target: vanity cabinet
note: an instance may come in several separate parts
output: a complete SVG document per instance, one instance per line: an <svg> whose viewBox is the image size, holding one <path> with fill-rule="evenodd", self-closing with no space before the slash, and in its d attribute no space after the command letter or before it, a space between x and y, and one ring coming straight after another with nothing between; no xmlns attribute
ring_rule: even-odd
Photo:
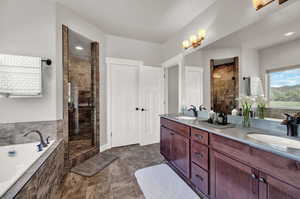
<svg viewBox="0 0 300 199"><path fill-rule="evenodd" d="M165 159L169 161L172 160L172 156L171 158L172 152L172 135L170 130L166 128L162 127L161 128L161 133L160 150L161 154L165 157Z"/></svg>
<svg viewBox="0 0 300 199"><path fill-rule="evenodd" d="M172 136L172 153L171 153L173 158L171 161L176 168L180 170L185 177L189 178L190 176L190 167L189 160L190 162L189 151L190 148L189 139L176 133L173 133Z"/></svg>
<svg viewBox="0 0 300 199"><path fill-rule="evenodd" d="M219 199L236 198L235 195L239 193L237 198L276 199L295 199L300 198L300 191L299 186L300 168L298 162L277 155L272 153L253 148L245 144L215 135L211 135L211 144L213 148L210 161L211 161L211 195L213 199ZM297 187L291 185L293 182ZM225 190L229 191L229 195Z"/></svg>
<svg viewBox="0 0 300 199"><path fill-rule="evenodd" d="M211 173L211 194L212 198L217 199L258 199L258 182L256 177L257 175L255 169L243 164L240 162L230 158L220 153L213 151L211 154L211 162L212 166Z"/></svg>
<svg viewBox="0 0 300 199"><path fill-rule="evenodd" d="M187 178L190 178L190 141L189 139L190 135L190 131L189 127L179 124L175 122L164 119L161 119L161 154L182 174Z"/></svg>
<svg viewBox="0 0 300 199"><path fill-rule="evenodd" d="M237 141L192 127L167 119L161 118L161 153L169 163L183 178L190 186L202 196L206 196L212 199L300 199L300 163L294 160L282 157L274 153L258 149Z"/></svg>
<svg viewBox="0 0 300 199"><path fill-rule="evenodd" d="M260 174L259 181L259 199L296 199L300 198L300 189L296 188L293 186L283 182L269 175L265 174L261 172Z"/></svg>

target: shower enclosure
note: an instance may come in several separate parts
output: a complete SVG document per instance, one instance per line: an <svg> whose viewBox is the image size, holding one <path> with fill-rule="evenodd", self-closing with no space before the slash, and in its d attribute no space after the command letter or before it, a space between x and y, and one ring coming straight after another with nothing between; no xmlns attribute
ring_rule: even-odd
<svg viewBox="0 0 300 199"><path fill-rule="evenodd" d="M98 59L99 49L99 44L71 30L64 26L63 28L64 58L64 133L65 143L66 157L69 162L69 168L99 152L99 115L99 66Z"/></svg>

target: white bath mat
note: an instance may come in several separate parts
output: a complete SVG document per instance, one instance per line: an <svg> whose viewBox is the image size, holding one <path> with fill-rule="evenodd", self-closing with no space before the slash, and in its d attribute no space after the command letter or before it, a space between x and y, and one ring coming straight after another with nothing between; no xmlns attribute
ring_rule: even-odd
<svg viewBox="0 0 300 199"><path fill-rule="evenodd" d="M164 164L160 164L155 166L142 169L136 171L135 175L137 179L139 185L146 199L200 199L200 197L176 174L168 165Z"/></svg>

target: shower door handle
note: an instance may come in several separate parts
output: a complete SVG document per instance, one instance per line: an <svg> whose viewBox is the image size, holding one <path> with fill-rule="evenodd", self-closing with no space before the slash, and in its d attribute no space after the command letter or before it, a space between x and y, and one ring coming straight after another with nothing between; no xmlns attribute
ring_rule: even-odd
<svg viewBox="0 0 300 199"><path fill-rule="evenodd" d="M71 103L71 82L68 82L68 103L72 104Z"/></svg>

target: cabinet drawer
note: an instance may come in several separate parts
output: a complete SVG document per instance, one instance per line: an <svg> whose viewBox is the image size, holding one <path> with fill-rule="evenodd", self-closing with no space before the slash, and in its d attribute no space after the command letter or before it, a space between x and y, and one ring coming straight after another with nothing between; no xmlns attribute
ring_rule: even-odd
<svg viewBox="0 0 300 199"><path fill-rule="evenodd" d="M195 185L196 189L206 195L208 195L208 172L207 172L198 166L196 164L192 163L191 168L191 180L194 185Z"/></svg>
<svg viewBox="0 0 300 199"><path fill-rule="evenodd" d="M200 144L194 140L192 140L191 143L191 156L192 162L198 165L203 168L203 169L208 170L208 147L204 145Z"/></svg>
<svg viewBox="0 0 300 199"><path fill-rule="evenodd" d="M219 136L211 134L210 137L212 148L220 152L222 152L230 156L231 157L238 159L245 162L249 162L250 160L250 146L247 145L236 141Z"/></svg>
<svg viewBox="0 0 300 199"><path fill-rule="evenodd" d="M165 127L186 137L190 137L190 127L187 126L170 120L163 118L161 118L161 125Z"/></svg>
<svg viewBox="0 0 300 199"><path fill-rule="evenodd" d="M191 128L191 135L192 139L197 141L203 144L208 145L208 136L209 138L208 134L209 136L208 132L193 128Z"/></svg>

